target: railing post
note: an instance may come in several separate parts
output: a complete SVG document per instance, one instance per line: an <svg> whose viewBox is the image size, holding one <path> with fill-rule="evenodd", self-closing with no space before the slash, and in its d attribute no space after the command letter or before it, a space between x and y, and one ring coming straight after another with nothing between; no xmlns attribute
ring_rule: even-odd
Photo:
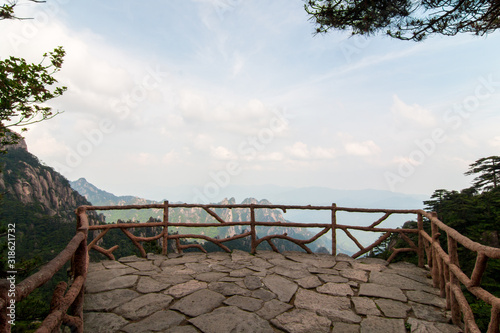
<svg viewBox="0 0 500 333"><path fill-rule="evenodd" d="M432 268L431 273L433 281L433 286L436 288L440 286L440 279L441 279L439 270L438 259L438 254L436 248L435 249L436 243L439 247L439 230L437 226L431 218L431 235L432 239L431 250ZM437 213L432 211L431 216L437 218Z"/></svg>
<svg viewBox="0 0 500 333"><path fill-rule="evenodd" d="M423 217L421 213L418 213L417 218L417 226L419 231L418 236L418 267L424 267L424 250L425 252L424 245L424 238L422 234L423 230Z"/></svg>
<svg viewBox="0 0 500 333"><path fill-rule="evenodd" d="M332 239L332 256L336 256L337 253L336 248L337 244L336 237L336 232L337 226L336 228L337 223L336 218L336 207L337 207L335 203L332 203L331 219L332 227L331 225Z"/></svg>
<svg viewBox="0 0 500 333"><path fill-rule="evenodd" d="M79 208L77 211L77 232L85 232L85 237L76 250L74 256L72 271L74 280L79 276L84 277L84 282L80 291L70 308L70 313L81 319L82 326L77 328L77 332L83 332L83 308L84 298L85 284L89 263L89 259L87 243L88 231L89 226L87 213L84 208Z"/></svg>
<svg viewBox="0 0 500 333"><path fill-rule="evenodd" d="M471 285L469 286L473 287L480 286L481 278L485 271L488 259L488 258L484 252L478 252L477 255L474 269L471 276Z"/></svg>
<svg viewBox="0 0 500 333"><path fill-rule="evenodd" d="M254 254L256 253L256 234L255 221L255 217L254 204L251 204L250 207L251 227L251 253Z"/></svg>
<svg viewBox="0 0 500 333"><path fill-rule="evenodd" d="M164 232L163 237L162 252L163 256L168 254L168 233L169 213L169 203L168 201L164 201L163 216L164 227L163 232Z"/></svg>
<svg viewBox="0 0 500 333"><path fill-rule="evenodd" d="M453 287L455 286L459 287L459 283L457 278L451 269L448 269L449 289L449 301L447 298L447 303L449 302L452 318L452 322L456 325L460 325L460 308L454 293L455 288ZM459 268L459 264L457 248L457 244L456 240L448 234L447 238L448 248L448 253L450 260L450 264L455 265Z"/></svg>
<svg viewBox="0 0 500 333"><path fill-rule="evenodd" d="M491 317L487 332L490 333L496 333L500 332L500 302L496 302L492 307L491 312Z"/></svg>

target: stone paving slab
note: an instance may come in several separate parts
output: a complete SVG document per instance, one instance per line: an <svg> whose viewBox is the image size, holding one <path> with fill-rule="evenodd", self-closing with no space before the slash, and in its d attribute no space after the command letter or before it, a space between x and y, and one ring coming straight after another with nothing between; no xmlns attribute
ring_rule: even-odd
<svg viewBox="0 0 500 333"><path fill-rule="evenodd" d="M105 261L90 264L86 285L84 308L84 331L91 333L110 332L130 333L151 332L182 333L278 332L305 333L328 332L352 333L463 332L457 327L450 324L450 314L445 309L445 302L430 282L428 271L407 263L388 264L383 260L371 258L354 259L345 255L333 256L322 254L259 252L253 255L240 251L231 253L194 253L162 255L148 254L147 259L134 256L122 258L117 261Z"/></svg>

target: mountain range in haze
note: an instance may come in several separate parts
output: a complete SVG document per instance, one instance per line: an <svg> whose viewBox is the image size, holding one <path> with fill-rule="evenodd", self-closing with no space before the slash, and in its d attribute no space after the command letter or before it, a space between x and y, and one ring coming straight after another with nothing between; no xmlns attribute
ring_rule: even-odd
<svg viewBox="0 0 500 333"><path fill-rule="evenodd" d="M300 188L271 185L229 185L220 189L218 195L210 198L212 203L220 202L226 198L234 198L238 201L247 198L265 198L274 204L301 205L330 205L334 202L337 206L350 207L396 209L418 209L423 208L423 201L428 200L430 196L419 194L405 194L388 191L367 189L363 190L342 190L323 187L304 187ZM89 182L84 177L70 182L71 186L95 205L121 204L120 202L131 204L135 202L139 203L146 202L162 202L166 200L174 202L197 203L193 186L178 186L164 189L163 200L146 199L131 195L117 196L99 188Z"/></svg>
<svg viewBox="0 0 500 333"><path fill-rule="evenodd" d="M334 202L340 207L398 209L419 209L423 207L423 201L429 198L422 195L411 195L375 190L337 190L319 187L297 188L288 188L276 186L228 186L224 192L230 192L232 188L235 194L242 193L247 193L242 203L258 203L292 205L320 205L329 206ZM133 195L117 196L109 192L102 190L90 183L84 177L70 183L71 187L78 192L94 205L100 206L111 205L140 205L164 202L145 199ZM147 221L151 217L162 219L162 209L152 210L102 211L109 223L119 220ZM287 210L287 213L279 214L281 220L310 223L316 222L321 223L329 223L331 216L331 211L291 210ZM337 218L339 224L367 226L381 216L372 214L337 212ZM342 253L352 254L358 250L357 246L342 232L338 232L337 237L337 244ZM380 227L398 228L402 226L406 221L415 217L398 215L389 217ZM369 244L378 238L381 234L370 232L352 232L363 243ZM224 198L213 203L237 203L233 195L230 199ZM193 214L187 219L200 221L206 218ZM226 233L220 237L232 236ZM257 200L252 198L259 197L264 199ZM171 218L177 215L173 213ZM173 200L168 200L173 204Z"/></svg>

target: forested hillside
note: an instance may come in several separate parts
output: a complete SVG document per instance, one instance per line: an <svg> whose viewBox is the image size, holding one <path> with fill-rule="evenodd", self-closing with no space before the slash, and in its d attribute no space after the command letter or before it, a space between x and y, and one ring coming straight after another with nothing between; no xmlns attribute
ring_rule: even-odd
<svg viewBox="0 0 500 333"><path fill-rule="evenodd" d="M49 167L41 164L37 157L28 152L25 143L21 141L18 145L10 146L7 153L0 156L0 278L5 278L6 274L7 246L7 225L15 225L15 234L16 282L18 283L28 276L34 273L43 265L51 260L65 248L71 238L75 235L76 225L76 220L74 212L77 206L90 204L87 200L71 188L67 179ZM25 324L43 317L47 314L53 289L58 282L69 279L66 272L70 265L66 265L53 279L36 291L25 300L17 305L17 322L12 331L25 332L29 331ZM100 219L94 214L90 214L92 223L97 223Z"/></svg>

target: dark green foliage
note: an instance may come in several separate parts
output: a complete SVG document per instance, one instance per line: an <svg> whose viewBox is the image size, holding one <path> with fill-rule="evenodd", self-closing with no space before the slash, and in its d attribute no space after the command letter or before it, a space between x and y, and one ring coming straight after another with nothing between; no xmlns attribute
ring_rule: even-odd
<svg viewBox="0 0 500 333"><path fill-rule="evenodd" d="M474 189L478 191L486 191L491 190L497 188L500 180L500 156L491 156L486 158L482 158L478 160L474 163L470 165L470 169L464 175L476 175L476 178L474 180Z"/></svg>
<svg viewBox="0 0 500 333"><path fill-rule="evenodd" d="M24 19L19 17L13 12L15 8L18 4L18 0L6 0L4 4L0 5L0 20L9 19ZM26 0L27 2L38 3L43 3L46 1L44 0Z"/></svg>
<svg viewBox="0 0 500 333"><path fill-rule="evenodd" d="M487 332L490 317L491 313L491 306L484 302L478 299L473 295L466 291L463 292L466 298L469 303L474 314L475 321L482 332Z"/></svg>
<svg viewBox="0 0 500 333"><path fill-rule="evenodd" d="M0 6L0 18L1 20L6 19L10 19L14 18L14 11L15 3L6 3Z"/></svg>
<svg viewBox="0 0 500 333"><path fill-rule="evenodd" d="M437 212L439 219L451 227L473 240L490 246L494 246L498 247L498 234L500 230L500 189L494 189L479 193L472 188L459 191L450 191L440 190L436 191L430 201L425 201L428 210ZM495 240L495 234L497 235Z"/></svg>
<svg viewBox="0 0 500 333"><path fill-rule="evenodd" d="M18 271L25 273L28 275L35 269L54 258L58 253L64 249L75 233L75 225L62 222L44 215L42 209L36 205L24 205L18 201L10 199L7 195L1 200L0 223L3 227L10 223L15 223L16 227L16 259L18 266ZM4 250L0 255L0 262L4 264L6 253ZM1 240L4 245L6 241L5 237Z"/></svg>
<svg viewBox="0 0 500 333"><path fill-rule="evenodd" d="M0 141L2 145L6 145L17 143L18 136L6 134L10 132L9 128L13 126L24 126L52 118L60 112L53 113L52 108L43 104L47 101L62 95L67 88L65 87L56 87L51 90L50 87L58 81L52 76L59 71L62 65L65 52L62 47L57 47L51 52L44 54L41 62L37 64L28 64L25 59L12 56L6 59L0 61ZM46 58L49 58L50 65L42 64Z"/></svg>
<svg viewBox="0 0 500 333"><path fill-rule="evenodd" d="M477 175L473 187L457 191L450 191L443 189L439 189L434 192L429 200L424 202L426 210L436 212L439 219L447 225L472 240L487 246L500 247L499 237L500 233L500 187L497 187L500 157L495 156L483 158L472 164L466 175ZM479 300L462 286L464 294L471 306L477 323L481 331L486 331L490 318L491 306ZM500 298L500 283L497 279L500 275L500 260L489 260L486 271L481 280L481 287ZM460 268L470 277L474 268L477 254L458 244L458 253ZM390 254L389 248L393 246L397 248L406 247L403 241L393 234L374 251L373 255L386 259ZM399 254L396 260L404 260L416 263L417 256L413 253ZM441 232L439 240L442 248L446 251L448 246L445 232ZM430 222L424 218L424 228L430 236ZM416 228L416 223L406 223L404 228ZM416 243L416 236L411 239Z"/></svg>
<svg viewBox="0 0 500 333"><path fill-rule="evenodd" d="M433 199L425 202L430 210L436 211L441 221L474 241L490 246L499 247L498 238L500 234L500 187L478 193L474 187L460 191L451 191L439 190L434 193ZM463 287L463 291L473 310L476 321L481 331L486 331L489 322L491 306L479 300ZM500 262L496 260L490 260L480 285L495 296L500 297L500 284L498 280L500 273ZM458 246L458 255L461 269L470 277L475 265L476 254L466 249L462 246ZM440 238L441 246L447 251L447 242L444 233Z"/></svg>
<svg viewBox="0 0 500 333"><path fill-rule="evenodd" d="M392 234L379 245L372 250L369 255L371 257L375 257L387 260L392 253L391 249L406 248L410 248L410 245L398 234ZM418 264L418 256L416 252L410 251L412 252L404 252L400 253L394 258L392 262L406 261L412 263L416 265ZM418 229L417 222L413 221L406 221L402 227L402 229ZM417 234L405 234L414 244L418 244L418 238ZM424 230L430 234L430 222L424 218Z"/></svg>
<svg viewBox="0 0 500 333"><path fill-rule="evenodd" d="M21 320L16 320L16 325L12 327L11 331L14 333L34 332L40 325L49 312L50 308L50 304L47 300L47 296L50 296L52 290L48 288L55 288L51 283L46 287L38 288L25 299L16 305L17 315Z"/></svg>
<svg viewBox="0 0 500 333"><path fill-rule="evenodd" d="M46 216L40 206L34 205L29 206L23 205L18 201L5 196L1 199L0 224L3 228L9 223L16 223L16 256L17 284L25 278L33 274L44 264L52 259L65 248L69 240L75 235L75 226ZM12 332L28 332L28 326L32 326L31 321L40 320L47 316L49 309L49 303L53 291L58 281L68 281L67 270L70 264L66 264L52 279L21 302L16 304L16 325ZM5 279L6 269L6 237L0 237L0 277Z"/></svg>
<svg viewBox="0 0 500 333"><path fill-rule="evenodd" d="M394 38L405 40L421 41L429 35L438 34L450 36L466 32L482 35L493 32L500 27L500 7L497 0L464 1L460 0L415 1L403 0L309 0L305 6L307 12L316 25L316 33L325 33L332 29L343 30L351 30L353 34L369 35L377 33L384 33Z"/></svg>

